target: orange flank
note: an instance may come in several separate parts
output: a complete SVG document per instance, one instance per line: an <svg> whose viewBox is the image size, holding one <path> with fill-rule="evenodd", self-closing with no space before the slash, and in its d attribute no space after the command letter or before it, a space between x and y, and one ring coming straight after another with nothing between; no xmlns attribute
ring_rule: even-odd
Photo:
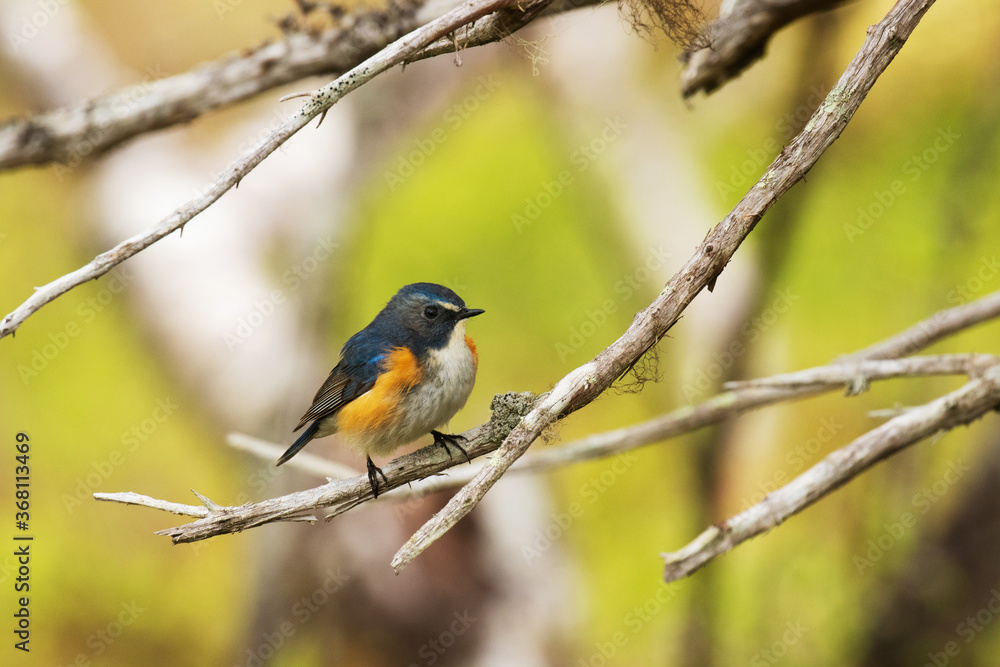
<svg viewBox="0 0 1000 667"><path fill-rule="evenodd" d="M422 373L418 361L410 351L404 348L396 348L389 353L384 369L371 390L345 405L337 414L337 426L339 432L353 432L377 429L393 419L401 397L419 382Z"/></svg>
<svg viewBox="0 0 1000 667"><path fill-rule="evenodd" d="M466 334L465 341L467 346L472 354L475 367L478 367L478 355L476 346L473 340Z"/></svg>

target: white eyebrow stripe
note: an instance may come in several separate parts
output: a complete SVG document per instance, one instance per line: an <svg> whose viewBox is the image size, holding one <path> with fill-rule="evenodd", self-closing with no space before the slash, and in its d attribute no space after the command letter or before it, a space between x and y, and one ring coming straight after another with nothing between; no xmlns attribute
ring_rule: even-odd
<svg viewBox="0 0 1000 667"><path fill-rule="evenodd" d="M460 308L452 304L439 301L438 300L437 304L444 308L445 308L454 312L460 312Z"/></svg>

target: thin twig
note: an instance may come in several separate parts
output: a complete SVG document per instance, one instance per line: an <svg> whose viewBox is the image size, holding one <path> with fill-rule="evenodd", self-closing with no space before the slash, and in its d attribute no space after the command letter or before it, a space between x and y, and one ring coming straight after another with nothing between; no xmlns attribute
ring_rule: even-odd
<svg viewBox="0 0 1000 667"><path fill-rule="evenodd" d="M835 451L786 485L769 494L759 503L716 526L712 526L679 551L662 555L665 561L665 581L670 582L688 576L713 559L749 539L771 529L848 482L880 461L936 433L967 424L1000 407L1000 365L995 365L959 389L920 407L913 408L861 436L848 445Z"/></svg>
<svg viewBox="0 0 1000 667"><path fill-rule="evenodd" d="M626 333L591 361L569 373L553 389L510 434L487 466L406 542L393 558L392 565L397 573L475 507L489 489L551 423L592 401L627 371L667 333L693 298L706 286L710 288L740 245L768 209L808 172L844 129L879 76L899 51L933 0L900 0L881 23L870 30L861 49L805 127L774 161L766 172L723 221L715 227L685 266L671 279L653 303L637 315Z"/></svg>
<svg viewBox="0 0 1000 667"><path fill-rule="evenodd" d="M345 95L378 75L416 55L423 49L458 28L505 7L515 0L468 0L440 18L421 27L394 42L339 78L314 92L298 112L286 120L253 148L230 164L212 185L151 228L130 238L98 256L88 264L39 288L24 302L0 321L0 338L14 333L24 320L43 306L70 290L103 275L125 260L170 234L180 229L232 188L264 159L318 115L321 119L330 108ZM519 5L526 9L549 4L550 0L525 0Z"/></svg>
<svg viewBox="0 0 1000 667"><path fill-rule="evenodd" d="M95 500L115 502L125 504L143 506L185 516L205 517L210 514L209 509L203 505L199 506L185 505L157 499L144 495L132 492L106 493L93 493Z"/></svg>
<svg viewBox="0 0 1000 667"><path fill-rule="evenodd" d="M866 390L869 380L908 376L945 375L963 374L974 375L997 362L994 355L978 354L947 354L934 356L881 360L862 360L851 362L842 362L831 365L755 380L726 382L723 386L728 389L771 387L797 387L813 385L848 385L851 396Z"/></svg>

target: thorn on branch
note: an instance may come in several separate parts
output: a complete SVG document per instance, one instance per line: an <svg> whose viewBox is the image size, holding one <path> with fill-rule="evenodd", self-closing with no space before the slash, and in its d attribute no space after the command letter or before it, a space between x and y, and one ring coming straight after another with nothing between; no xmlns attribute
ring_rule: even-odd
<svg viewBox="0 0 1000 667"><path fill-rule="evenodd" d="M457 39L457 35L454 31L451 35L455 51L455 60L454 60L456 67L461 67L462 63L460 51Z"/></svg>
<svg viewBox="0 0 1000 667"><path fill-rule="evenodd" d="M288 94L278 99L279 103L288 101L294 99L306 97L311 97L314 93L311 91L299 91L299 92Z"/></svg>
<svg viewBox="0 0 1000 667"><path fill-rule="evenodd" d="M193 489L191 489L192 493L197 496L204 506L208 509L210 513L214 513L218 512L223 509L223 508L205 496L201 494Z"/></svg>

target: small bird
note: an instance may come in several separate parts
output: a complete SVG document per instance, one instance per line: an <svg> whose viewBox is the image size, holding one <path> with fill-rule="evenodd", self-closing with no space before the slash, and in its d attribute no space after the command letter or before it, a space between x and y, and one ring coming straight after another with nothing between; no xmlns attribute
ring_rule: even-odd
<svg viewBox="0 0 1000 667"><path fill-rule="evenodd" d="M451 455L450 445L456 446L468 458L468 453L461 447L464 437L435 430L448 422L465 404L473 388L478 365L476 346L465 331L466 319L482 314L484 310L467 308L464 301L451 289L434 283L413 283L401 288L369 325L347 340L340 353L340 360L314 398L313 403L292 432L308 427L278 460L276 465L281 466L313 439L339 433L343 441L354 450L366 456L368 477L375 499L379 494L378 474L388 483L382 470L373 463L371 455L386 455L427 433Z"/></svg>

